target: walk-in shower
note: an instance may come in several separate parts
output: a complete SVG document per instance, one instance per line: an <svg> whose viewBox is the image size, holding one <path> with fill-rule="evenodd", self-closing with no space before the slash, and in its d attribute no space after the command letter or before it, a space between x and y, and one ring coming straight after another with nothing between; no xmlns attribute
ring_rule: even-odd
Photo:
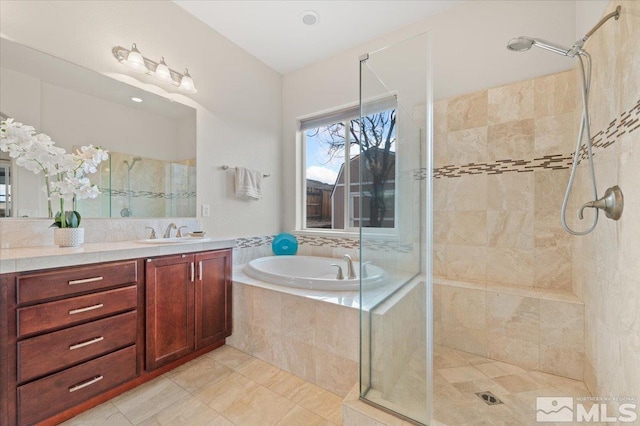
<svg viewBox="0 0 640 426"><path fill-rule="evenodd" d="M561 219L562 225L566 231L574 235L586 235L594 230L598 221L598 209L604 210L607 217L616 220L620 218L623 208L623 193L617 185L607 189L603 198L598 199L598 194L593 159L588 102L591 82L591 56L583 48L585 42L607 21L612 18L618 20L620 16L621 6L618 6L615 11L602 18L585 36L578 40L569 48L541 39L524 36L516 37L508 42L507 48L512 51L522 52L528 50L533 46L572 58L576 56L579 60L582 88L582 114L580 126L573 158L572 167L561 210ZM580 159L584 154L585 149L587 156L591 181L591 188L594 200L583 204L578 213L579 219L583 220L583 212L585 208L595 208L592 224L585 231L576 231L567 224L566 212ZM582 141L586 137L585 148Z"/></svg>
<svg viewBox="0 0 640 426"><path fill-rule="evenodd" d="M136 162L143 160L140 156L133 157L131 164L127 159L123 161L127 168L127 207L123 208L119 214L123 217L130 217L133 215L132 204L131 181L131 172Z"/></svg>

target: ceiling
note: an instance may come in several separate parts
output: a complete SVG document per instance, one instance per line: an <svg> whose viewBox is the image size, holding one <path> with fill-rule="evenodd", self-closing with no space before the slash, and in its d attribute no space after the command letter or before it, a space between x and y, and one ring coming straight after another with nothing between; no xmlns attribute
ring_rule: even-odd
<svg viewBox="0 0 640 426"><path fill-rule="evenodd" d="M367 0L335 1L308 1L288 0L284 1L228 0L205 1L199 0L174 0L178 5L275 70L283 74L291 72L361 44L457 5L464 0L401 0L371 1ZM303 12L311 10L319 14L318 24L311 26L305 25L302 21Z"/></svg>

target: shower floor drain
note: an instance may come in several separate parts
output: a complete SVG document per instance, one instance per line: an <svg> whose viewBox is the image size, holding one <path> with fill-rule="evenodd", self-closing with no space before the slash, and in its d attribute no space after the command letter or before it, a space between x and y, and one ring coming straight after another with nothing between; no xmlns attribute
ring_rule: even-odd
<svg viewBox="0 0 640 426"><path fill-rule="evenodd" d="M484 391L486 392L480 392L476 393L477 396L483 400L486 404L491 405L496 405L503 404L503 402L489 391Z"/></svg>

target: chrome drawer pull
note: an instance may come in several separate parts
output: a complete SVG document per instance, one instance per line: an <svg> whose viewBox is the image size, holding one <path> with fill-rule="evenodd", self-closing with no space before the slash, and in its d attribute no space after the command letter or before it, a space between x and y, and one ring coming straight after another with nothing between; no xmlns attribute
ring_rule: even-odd
<svg viewBox="0 0 640 426"><path fill-rule="evenodd" d="M77 349L94 344L104 340L104 337L100 336L90 340L69 346L69 350L73 350Z"/></svg>
<svg viewBox="0 0 640 426"><path fill-rule="evenodd" d="M73 285L89 283L103 280L103 279L104 278L101 276L89 278L84 279L72 280L68 281L68 285Z"/></svg>
<svg viewBox="0 0 640 426"><path fill-rule="evenodd" d="M90 311L101 308L105 305L102 304L98 304L91 306L82 308L74 309L69 311L69 315L71 315L85 312Z"/></svg>
<svg viewBox="0 0 640 426"><path fill-rule="evenodd" d="M78 384L69 388L69 392L71 393L89 386L93 384L98 382L103 379L103 375L98 375L100 376L96 376L89 380L83 383Z"/></svg>

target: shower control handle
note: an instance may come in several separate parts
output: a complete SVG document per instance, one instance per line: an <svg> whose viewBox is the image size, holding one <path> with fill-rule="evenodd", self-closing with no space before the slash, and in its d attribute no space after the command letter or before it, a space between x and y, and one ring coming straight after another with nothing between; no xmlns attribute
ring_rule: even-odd
<svg viewBox="0 0 640 426"><path fill-rule="evenodd" d="M585 203L580 209L578 215L580 219L583 219L583 212L585 208L595 208L604 210L606 217L617 221L621 216L623 209L623 195L621 189L616 185L606 190L604 196L598 200Z"/></svg>

